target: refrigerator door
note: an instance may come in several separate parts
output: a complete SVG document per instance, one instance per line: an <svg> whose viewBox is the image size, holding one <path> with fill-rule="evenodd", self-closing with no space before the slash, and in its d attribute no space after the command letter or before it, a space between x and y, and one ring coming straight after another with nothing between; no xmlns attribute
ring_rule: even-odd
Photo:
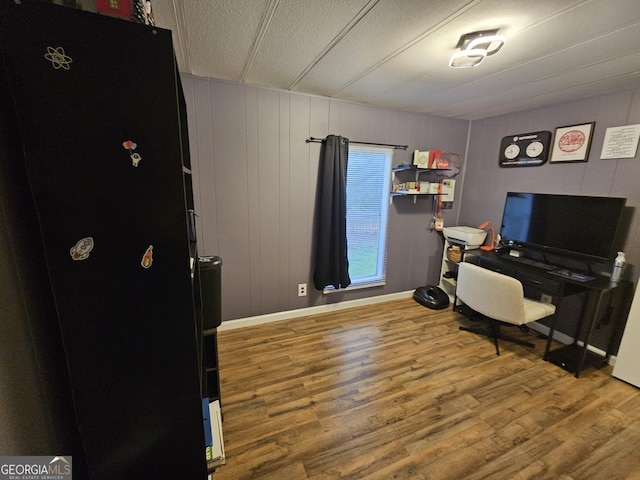
<svg viewBox="0 0 640 480"><path fill-rule="evenodd" d="M615 365L612 374L616 377L635 386L640 388L640 288L635 294L617 356Z"/></svg>

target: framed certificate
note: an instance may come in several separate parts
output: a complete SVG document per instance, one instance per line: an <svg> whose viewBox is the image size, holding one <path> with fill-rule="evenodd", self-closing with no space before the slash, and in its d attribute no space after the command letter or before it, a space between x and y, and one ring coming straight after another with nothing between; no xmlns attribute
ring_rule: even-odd
<svg viewBox="0 0 640 480"><path fill-rule="evenodd" d="M602 150L600 158L605 159L630 158L635 158L640 137L640 124L615 127L610 127L606 129Z"/></svg>
<svg viewBox="0 0 640 480"><path fill-rule="evenodd" d="M550 160L550 163L573 162L586 162L588 159L595 122L592 122L583 124L556 128Z"/></svg>

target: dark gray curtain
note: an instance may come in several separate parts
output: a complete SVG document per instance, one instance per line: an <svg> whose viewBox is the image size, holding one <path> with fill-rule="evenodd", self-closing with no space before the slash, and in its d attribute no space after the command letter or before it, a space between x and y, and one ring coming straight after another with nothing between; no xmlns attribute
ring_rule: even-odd
<svg viewBox="0 0 640 480"><path fill-rule="evenodd" d="M316 239L316 264L314 276L314 284L316 289L321 290L328 286L336 288L345 288L351 283L348 270L346 227L346 181L348 154L348 139L340 136L329 135L322 144L318 182L318 193Z"/></svg>

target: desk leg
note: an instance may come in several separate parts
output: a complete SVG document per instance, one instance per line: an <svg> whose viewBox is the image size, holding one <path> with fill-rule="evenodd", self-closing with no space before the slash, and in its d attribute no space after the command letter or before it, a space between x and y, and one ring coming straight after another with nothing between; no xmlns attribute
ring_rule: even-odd
<svg viewBox="0 0 640 480"><path fill-rule="evenodd" d="M549 332L547 336L547 340L545 350L543 356L543 360L548 361L549 357L549 353L551 345L553 339L553 335L555 331L555 325L558 315L557 316L557 311L556 309L556 314L554 314L550 323Z"/></svg>
<svg viewBox="0 0 640 480"><path fill-rule="evenodd" d="M588 350L593 332L593 328L596 323L597 316L601 306L604 293L603 291L597 291L591 290L588 295L586 312L588 313L588 319L586 323L586 337L584 339L579 361L576 367L575 377L579 378L582 369L587 356ZM577 331L575 341L578 342L580 331ZM581 325L585 325L584 318Z"/></svg>
<svg viewBox="0 0 640 480"><path fill-rule="evenodd" d="M612 301L614 302L612 307L610 301L609 311L610 319L613 323L613 329L607 347L605 361L609 363L614 343L621 337L622 331L622 320L628 313L630 306L630 301L633 297L633 291L631 288L632 284L622 286L624 287L616 289L613 293Z"/></svg>
<svg viewBox="0 0 640 480"><path fill-rule="evenodd" d="M549 359L549 354L557 321L562 303L562 294L555 305L556 306L556 310L551 320L549 327L549 332L547 336L547 340L545 350L543 356L543 360L548 361Z"/></svg>

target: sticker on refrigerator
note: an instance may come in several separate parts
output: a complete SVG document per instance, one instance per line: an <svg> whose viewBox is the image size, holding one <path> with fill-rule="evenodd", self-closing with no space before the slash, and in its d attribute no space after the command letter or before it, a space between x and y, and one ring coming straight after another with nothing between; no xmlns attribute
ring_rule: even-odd
<svg viewBox="0 0 640 480"><path fill-rule="evenodd" d="M153 262L153 247L154 246L150 245L149 246L144 254L141 262L141 266L144 268L150 268Z"/></svg>
<svg viewBox="0 0 640 480"><path fill-rule="evenodd" d="M73 60L70 56L66 55L65 51L63 47L55 47L47 46L47 52L44 56L47 60L51 62L53 69L61 69L70 70L70 67Z"/></svg>
<svg viewBox="0 0 640 480"><path fill-rule="evenodd" d="M132 164L134 167L138 167L139 162L143 159L142 158L140 154L134 151L137 147L136 143L130 140L126 140L122 144L125 149L129 151L131 160L132 160Z"/></svg>
<svg viewBox="0 0 640 480"><path fill-rule="evenodd" d="M85 237L77 242L75 246L70 249L70 254L73 260L79 261L80 260L84 260L88 257L94 246L94 241L92 237Z"/></svg>

